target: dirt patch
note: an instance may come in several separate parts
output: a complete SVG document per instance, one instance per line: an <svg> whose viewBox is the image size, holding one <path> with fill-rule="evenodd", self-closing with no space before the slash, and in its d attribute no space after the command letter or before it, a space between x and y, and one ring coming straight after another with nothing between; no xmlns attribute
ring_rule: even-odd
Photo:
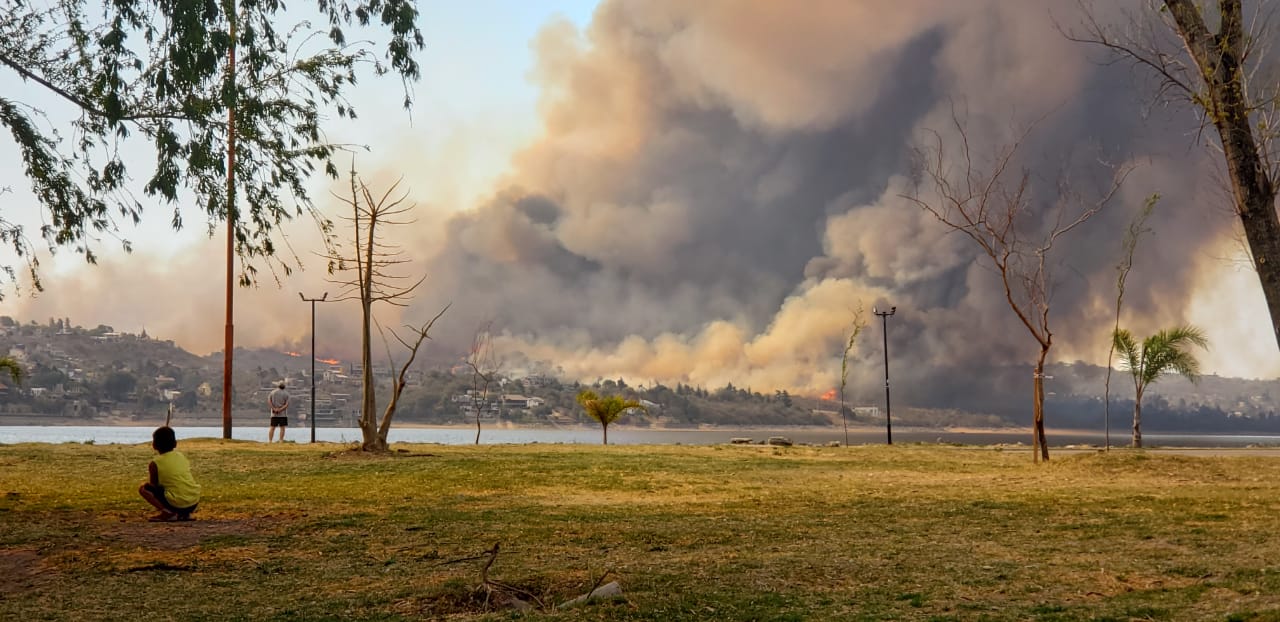
<svg viewBox="0 0 1280 622"><path fill-rule="evenodd" d="M148 548L174 550L192 547L211 537L230 535L255 535L261 533L266 517L257 517L249 519L199 519L185 522L153 523L143 521L119 523L102 529L103 535Z"/></svg>
<svg viewBox="0 0 1280 622"><path fill-rule="evenodd" d="M39 555L35 549L0 549L0 595L16 592L31 587L42 570L43 566Z"/></svg>

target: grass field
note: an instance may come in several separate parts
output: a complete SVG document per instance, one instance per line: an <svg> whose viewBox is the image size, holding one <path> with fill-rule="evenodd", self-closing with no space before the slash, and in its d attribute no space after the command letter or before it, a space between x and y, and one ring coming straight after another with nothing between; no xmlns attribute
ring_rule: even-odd
<svg viewBox="0 0 1280 622"><path fill-rule="evenodd" d="M625 620L1280 620L1280 458L1189 456L1130 451L1059 453L1049 464L1033 465L1028 451L922 446L829 448L737 446L400 446L389 456L363 456L338 445L269 445L201 439L181 442L206 493L195 522L154 524L136 490L152 452L147 446L23 445L0 447L0 620L276 619ZM620 583L624 598L561 611L553 606L590 589L602 578ZM487 573L494 591L480 589L486 549L502 544ZM513 594L535 605L525 612L500 609L498 603Z"/></svg>

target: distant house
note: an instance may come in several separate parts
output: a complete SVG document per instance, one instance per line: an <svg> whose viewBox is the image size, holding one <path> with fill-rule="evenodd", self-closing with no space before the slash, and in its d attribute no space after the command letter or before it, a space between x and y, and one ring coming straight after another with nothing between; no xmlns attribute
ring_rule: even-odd
<svg viewBox="0 0 1280 622"><path fill-rule="evenodd" d="M537 397L530 397L518 394L504 394L501 399L503 408L514 409L519 409L532 408L545 404L545 399Z"/></svg>

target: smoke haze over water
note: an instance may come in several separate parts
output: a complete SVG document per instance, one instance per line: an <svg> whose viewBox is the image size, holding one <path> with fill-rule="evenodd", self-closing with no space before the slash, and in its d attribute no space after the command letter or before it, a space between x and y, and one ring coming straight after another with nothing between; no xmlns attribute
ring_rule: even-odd
<svg viewBox="0 0 1280 622"><path fill-rule="evenodd" d="M1055 360L1102 362L1114 310L1115 274L1124 230L1149 194L1163 195L1129 281L1123 324L1141 333L1187 320L1202 325L1214 343L1206 367L1224 373L1268 377L1280 372L1255 276L1224 259L1239 255L1229 210L1204 207L1224 200L1212 179L1213 160L1196 145L1191 113L1146 107L1150 93L1127 67L1099 65L1099 52L1065 40L1052 23L1076 19L1062 2L993 0L951 1L755 3L748 12L728 0L615 0L602 3L584 33L567 23L550 23L535 42L543 135L515 155L508 174L482 203L454 213L425 213L409 247L430 277L403 320L421 323L452 302L429 348L464 352L481 320L491 319L509 368L558 368L570 379L608 378L821 393L839 384L840 356L855 308L898 307L888 326L893 375L905 403L937 403L985 367L1032 362L1037 346L1006 305L998 280L969 243L905 200L914 145L932 129L953 145L952 107L961 109L975 153L990 154L1020 128L1036 122L1023 162L1034 169L1041 209L1052 204L1057 176L1066 169L1085 196L1104 186L1110 173L1098 164L1136 165L1116 202L1058 246L1052 321ZM117 299L121 317L144 318L148 331L204 352L221 347L221 288L175 276L205 269L216 243L161 265L140 265L138 255L82 272L35 299L15 299L19 315L108 322ZM241 294L237 315L238 344L289 347L304 342L309 329L291 283ZM868 326L853 352L850 392L873 397L882 385L879 321ZM407 188L431 185L432 170L416 170L412 151L373 165L367 177L377 185L403 174ZM351 335L338 354L354 353L356 307L321 313L318 335ZM136 291L162 281L165 299L140 309ZM300 280L315 291L322 268L318 264ZM93 306L69 300L88 292L99 297Z"/></svg>

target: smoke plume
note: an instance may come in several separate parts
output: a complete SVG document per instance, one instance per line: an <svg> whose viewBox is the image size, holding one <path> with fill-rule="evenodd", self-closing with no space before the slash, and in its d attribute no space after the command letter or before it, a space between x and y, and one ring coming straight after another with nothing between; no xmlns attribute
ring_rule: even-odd
<svg viewBox="0 0 1280 622"><path fill-rule="evenodd" d="M1041 215L1055 203L1056 180L1065 175L1084 196L1105 185L1115 167L1135 166L1115 202L1056 247L1052 315L1055 360L1103 363L1115 302L1115 270L1124 230L1149 195L1163 196L1129 280L1123 324L1141 333L1182 321L1200 322L1215 343L1208 368L1256 376L1280 372L1254 276L1224 259L1238 255L1229 211L1213 181L1214 161L1196 145L1194 118L1186 111L1150 107L1151 93L1131 68L1098 63L1099 52L1068 41L1054 25L1079 19L1064 4L1047 0L904 0L896 3L828 1L744 4L727 0L606 0L583 32L566 22L549 23L535 42L542 134L513 157L510 172L478 206L422 218L409 249L430 277L413 305L387 323L423 322L451 302L429 348L462 355L482 322L491 321L509 370L554 370L570 379L608 378L821 393L839 384L840 356L856 316L869 323L851 354L850 392L873 400L882 386L881 324L871 308L898 308L887 323L896 401L934 405L971 382L973 371L1011 364L1031 364L1037 346L1005 303L1000 283L974 245L904 198L913 180L912 147L935 133L951 148L960 140L951 115L959 110L974 154L993 154L1021 128L1034 126L1019 163L1030 168ZM287 290L252 293L240 311L238 338L264 345L300 343L310 330L298 309L283 323L267 296L295 295ZM174 277L170 296L144 312L179 341L187 334L180 317L210 322L220 288L197 294ZM374 175L379 180L405 175L409 186L432 177L404 153ZM354 334L354 305L343 314L325 313L320 335ZM82 277L83 292L118 276L106 265ZM1213 324L1226 305L1249 310L1238 324Z"/></svg>

